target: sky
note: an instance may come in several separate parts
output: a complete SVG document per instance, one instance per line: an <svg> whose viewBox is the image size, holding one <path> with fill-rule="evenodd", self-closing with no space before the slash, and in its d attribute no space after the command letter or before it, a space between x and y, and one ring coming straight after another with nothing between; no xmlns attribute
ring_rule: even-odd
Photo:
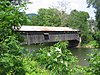
<svg viewBox="0 0 100 75"><path fill-rule="evenodd" d="M66 1L68 5L67 4L68 10L67 8L67 13L70 13L70 11L75 9L79 11L85 11L89 13L90 17L94 18L95 16L94 12L95 8L94 10L91 6L91 8L87 8L86 0L30 0L28 1L33 3L27 5L27 9L28 8L26 12L27 13L37 13L37 11L41 8L48 8L54 6L55 8L58 4L58 2Z"/></svg>

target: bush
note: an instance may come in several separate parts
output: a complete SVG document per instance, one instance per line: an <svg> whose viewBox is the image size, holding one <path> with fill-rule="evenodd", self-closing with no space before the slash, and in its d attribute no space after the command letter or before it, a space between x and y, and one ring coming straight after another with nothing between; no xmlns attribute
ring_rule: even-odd
<svg viewBox="0 0 100 75"><path fill-rule="evenodd" d="M95 41L90 41L87 45L92 47L93 48L98 48L99 46L99 44L94 40Z"/></svg>
<svg viewBox="0 0 100 75"><path fill-rule="evenodd" d="M31 55L33 54L29 54L31 53L27 50L26 50L20 46L19 42L17 41L15 37L11 36L9 36L4 42L3 41L1 45L0 43L1 48L0 46L1 50L0 48L0 75L48 75L51 73L45 70L46 69L41 69L41 67L40 67L36 64L37 62L36 63L33 59L32 61L32 57Z"/></svg>
<svg viewBox="0 0 100 75"><path fill-rule="evenodd" d="M100 51L99 53L96 49L94 53L94 54L89 55L91 56L89 60L88 59L89 63L89 66L87 68L88 70L86 71L92 75L100 75Z"/></svg>
<svg viewBox="0 0 100 75"><path fill-rule="evenodd" d="M24 48L20 47L20 44L19 46L18 42L15 38L14 36L10 36L6 39L5 40L5 41L0 42L1 43L3 44L0 44L0 75L14 74L17 75L17 73L19 73L23 75L24 75L24 69L21 67L23 67L21 55L21 52L20 51Z"/></svg>
<svg viewBox="0 0 100 75"><path fill-rule="evenodd" d="M41 64L39 65L46 67L44 68L48 69L54 73L51 75L69 75L74 71L76 70L74 68L76 67L77 59L77 58L73 56L71 52L68 50L66 46L68 45L64 42L60 42L54 45L55 46L46 47L42 49L41 49L37 52L36 53L36 57L35 55L36 60Z"/></svg>
<svg viewBox="0 0 100 75"><path fill-rule="evenodd" d="M25 75L48 75L52 74L48 71L42 68L37 64L39 63L33 60L29 57L24 57L23 62L23 68L25 72ZM20 73L19 75L21 75Z"/></svg>

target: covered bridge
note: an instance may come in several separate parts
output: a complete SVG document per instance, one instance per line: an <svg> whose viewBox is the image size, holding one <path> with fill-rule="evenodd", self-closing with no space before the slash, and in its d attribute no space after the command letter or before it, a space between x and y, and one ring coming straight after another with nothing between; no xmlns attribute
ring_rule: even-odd
<svg viewBox="0 0 100 75"><path fill-rule="evenodd" d="M20 28L15 31L22 33L21 34L24 38L23 44L29 44L27 45L40 43L55 42L68 40L70 45L73 46L77 46L79 42L80 39L79 34L79 30L74 29L67 27L54 27L40 26L21 26Z"/></svg>

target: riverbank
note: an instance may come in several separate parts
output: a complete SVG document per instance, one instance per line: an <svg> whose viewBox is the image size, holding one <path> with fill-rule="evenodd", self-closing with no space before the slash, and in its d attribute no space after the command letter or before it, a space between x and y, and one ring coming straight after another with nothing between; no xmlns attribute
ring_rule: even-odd
<svg viewBox="0 0 100 75"><path fill-rule="evenodd" d="M96 47L89 45L85 45L87 46L78 46L75 48L96 48Z"/></svg>
<svg viewBox="0 0 100 75"><path fill-rule="evenodd" d="M77 46L77 48L100 48L100 46L95 40L93 41L88 42L90 43L84 44Z"/></svg>

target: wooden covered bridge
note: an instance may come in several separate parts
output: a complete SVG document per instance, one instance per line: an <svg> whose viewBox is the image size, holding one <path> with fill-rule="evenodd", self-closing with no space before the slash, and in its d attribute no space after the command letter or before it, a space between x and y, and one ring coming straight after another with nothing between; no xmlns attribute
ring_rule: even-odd
<svg viewBox="0 0 100 75"><path fill-rule="evenodd" d="M21 26L20 28L15 31L22 33L21 34L24 38L23 44L29 44L27 45L41 43L53 42L64 41L68 40L69 41L69 45L72 46L77 46L80 40L79 32L81 31L67 27L53 27L39 26Z"/></svg>

